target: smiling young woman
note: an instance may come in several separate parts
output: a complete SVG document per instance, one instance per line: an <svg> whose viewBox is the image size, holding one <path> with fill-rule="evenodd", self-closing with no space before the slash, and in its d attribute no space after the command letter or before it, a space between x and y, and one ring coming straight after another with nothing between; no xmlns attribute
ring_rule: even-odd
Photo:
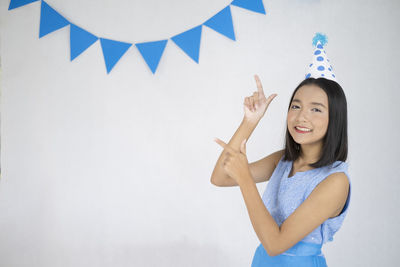
<svg viewBox="0 0 400 267"><path fill-rule="evenodd" d="M271 266L294 266L298 267L327 266L325 258L321 251L322 245L333 240L333 235L339 230L347 213L350 197L350 180L347 168L347 104L344 92L337 82L323 78L308 78L301 82L294 91L289 102L287 117L287 126L284 149L275 152L255 162L248 164L245 154L245 142L259 123L276 94L272 94L266 99L259 77L255 75L258 91L244 101L245 116L240 126L228 144L218 140L224 150L219 157L211 178L211 183L218 186L240 186L253 227L260 241L252 260L252 267ZM254 183L269 181L261 198Z"/></svg>

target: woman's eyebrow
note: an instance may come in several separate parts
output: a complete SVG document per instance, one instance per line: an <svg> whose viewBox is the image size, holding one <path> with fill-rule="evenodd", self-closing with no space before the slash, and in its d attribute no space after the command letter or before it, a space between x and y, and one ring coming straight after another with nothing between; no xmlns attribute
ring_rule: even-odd
<svg viewBox="0 0 400 267"><path fill-rule="evenodd" d="M311 102L311 104L321 106L325 108L326 108L325 105L321 104L323 103L315 102ZM298 99L293 99L292 102L297 102L301 103L302 102Z"/></svg>

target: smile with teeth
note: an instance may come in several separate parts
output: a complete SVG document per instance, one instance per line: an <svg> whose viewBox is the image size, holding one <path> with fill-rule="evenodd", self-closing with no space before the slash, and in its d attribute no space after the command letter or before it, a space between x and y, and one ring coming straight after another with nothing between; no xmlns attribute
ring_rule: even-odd
<svg viewBox="0 0 400 267"><path fill-rule="evenodd" d="M304 128L296 126L295 128L298 130L305 132L311 132L311 129Z"/></svg>

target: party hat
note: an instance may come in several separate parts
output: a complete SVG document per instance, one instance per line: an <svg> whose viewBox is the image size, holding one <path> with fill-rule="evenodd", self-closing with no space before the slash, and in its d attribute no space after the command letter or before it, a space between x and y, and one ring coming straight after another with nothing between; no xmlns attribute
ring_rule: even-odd
<svg viewBox="0 0 400 267"><path fill-rule="evenodd" d="M324 49L324 46L327 42L327 38L325 34L317 33L313 39L313 46L315 46L313 57L313 62L309 66L307 73L305 77L306 79L310 77L317 78L323 77L324 78L336 81L336 77L333 71L333 67L332 67Z"/></svg>

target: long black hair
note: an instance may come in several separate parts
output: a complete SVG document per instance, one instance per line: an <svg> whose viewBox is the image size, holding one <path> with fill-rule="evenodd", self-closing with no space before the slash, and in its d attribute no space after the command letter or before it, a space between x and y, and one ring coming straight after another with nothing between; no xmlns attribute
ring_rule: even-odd
<svg viewBox="0 0 400 267"><path fill-rule="evenodd" d="M337 82L323 78L307 78L299 84L292 94L289 104L288 111L289 111L293 98L298 89L304 85L315 85L324 90L328 97L329 113L329 121L326 134L323 139L323 146L319 160L309 165L310 167L317 168L329 165L337 161L346 161L348 152L347 120L347 101L343 89ZM296 143L286 127L285 148L284 156L283 160L295 161L300 155L300 145Z"/></svg>

